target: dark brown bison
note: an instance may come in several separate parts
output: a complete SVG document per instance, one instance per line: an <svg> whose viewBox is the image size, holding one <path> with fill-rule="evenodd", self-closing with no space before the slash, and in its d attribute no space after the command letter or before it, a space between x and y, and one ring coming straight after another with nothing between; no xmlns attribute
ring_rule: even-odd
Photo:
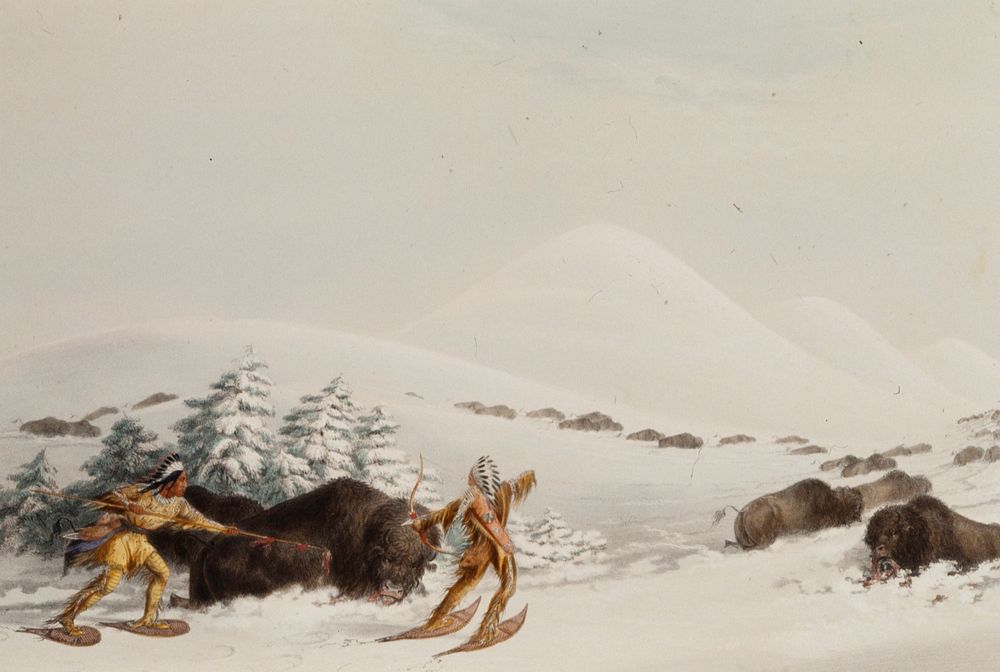
<svg viewBox="0 0 1000 672"><path fill-rule="evenodd" d="M929 493L932 488L930 481L922 476L911 476L900 470L893 470L877 480L856 486L856 488L862 495L865 510L871 510L888 503L909 501L915 497Z"/></svg>
<svg viewBox="0 0 1000 672"><path fill-rule="evenodd" d="M261 544L259 540L217 535L188 558L190 566L190 606L198 606L242 596L264 596L284 587L296 585L312 588L327 585L337 588L343 597L398 601L415 589L435 555L410 528L401 526L407 520L408 506L404 499L394 498L363 483L350 479L338 479L237 522L242 530L328 549L331 555L327 574L322 551L281 543ZM436 530L428 535L432 544L439 545L439 534Z"/></svg>
<svg viewBox="0 0 1000 672"><path fill-rule="evenodd" d="M889 506L877 511L868 522L864 543L870 548L873 578L882 578L893 575L898 567L914 574L935 561L954 561L961 571L967 571L980 563L1000 557L1000 525L976 522L953 511L939 500L928 495L921 495L905 504Z"/></svg>
<svg viewBox="0 0 1000 672"><path fill-rule="evenodd" d="M782 490L762 496L750 502L739 511L734 526L737 543L745 550L764 549L781 536L814 531L830 527L841 526L860 521L864 506L863 497L855 488L832 488L826 483L818 479L805 479Z"/></svg>

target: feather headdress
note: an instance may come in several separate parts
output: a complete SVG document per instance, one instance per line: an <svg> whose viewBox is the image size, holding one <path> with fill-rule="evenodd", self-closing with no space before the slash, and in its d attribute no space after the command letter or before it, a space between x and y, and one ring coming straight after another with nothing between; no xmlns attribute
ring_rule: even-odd
<svg viewBox="0 0 1000 672"><path fill-rule="evenodd" d="M479 458L470 471L470 476L480 490L484 493L491 503L495 504L496 500L496 494L501 483L498 467L489 456L483 456Z"/></svg>
<svg viewBox="0 0 1000 672"><path fill-rule="evenodd" d="M163 459L146 479L142 482L144 486L141 490L144 492L157 489L174 481L176 481L185 470L184 466L179 457L178 453L174 452Z"/></svg>

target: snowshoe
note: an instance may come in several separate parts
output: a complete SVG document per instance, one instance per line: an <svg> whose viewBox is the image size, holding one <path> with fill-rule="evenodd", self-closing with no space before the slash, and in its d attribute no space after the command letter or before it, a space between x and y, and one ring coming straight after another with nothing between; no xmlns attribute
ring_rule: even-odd
<svg viewBox="0 0 1000 672"><path fill-rule="evenodd" d="M172 637L186 634L190 631L190 627L188 623L184 621L173 619L168 619L158 622L169 626L165 628L161 628L146 626L136 626L134 623L125 621L119 622L109 622L101 623L101 625L140 635L154 637Z"/></svg>
<svg viewBox="0 0 1000 672"><path fill-rule="evenodd" d="M22 628L17 631L32 634L48 640L75 647L86 647L95 645L101 641L101 634L97 629L86 626L78 626L82 633L75 636L68 633L61 627L33 628Z"/></svg>
<svg viewBox="0 0 1000 672"><path fill-rule="evenodd" d="M375 641L384 642L411 639L420 639L431 638L451 634L463 628L470 621L477 611L481 598L477 598L469 607L449 613L438 627L432 630L428 630L421 627L417 627L398 634L382 638Z"/></svg>
<svg viewBox="0 0 1000 672"><path fill-rule="evenodd" d="M437 658L455 653L475 651L491 647L507 640L514 636L520 629L523 625L526 618L527 604L518 614L511 618L503 621L499 623L497 636L491 640L485 642L474 638L459 646L437 654L433 657Z"/></svg>

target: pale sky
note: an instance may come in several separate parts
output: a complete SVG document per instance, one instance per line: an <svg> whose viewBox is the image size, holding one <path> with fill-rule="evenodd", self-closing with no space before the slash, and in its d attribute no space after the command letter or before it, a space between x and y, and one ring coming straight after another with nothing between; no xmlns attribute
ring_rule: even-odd
<svg viewBox="0 0 1000 672"><path fill-rule="evenodd" d="M440 305L545 238L597 221L629 228L662 244L752 312L769 302L816 294L844 303L905 349L956 335L1000 358L1000 221L1000 8L993 2L664 2L545 2L247 3L5 2L0 23L0 307L5 317L0 356L76 334L164 317L261 317L371 333L392 332Z"/></svg>

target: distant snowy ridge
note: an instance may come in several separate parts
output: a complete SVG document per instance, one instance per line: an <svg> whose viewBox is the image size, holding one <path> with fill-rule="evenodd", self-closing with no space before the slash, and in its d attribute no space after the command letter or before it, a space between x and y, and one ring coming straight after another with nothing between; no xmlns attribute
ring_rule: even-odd
<svg viewBox="0 0 1000 672"><path fill-rule="evenodd" d="M941 414L940 405L902 395L879 382L872 383L826 363L766 327L669 252L647 238L614 226L585 226L545 242L430 315L407 328L398 337L404 341L511 372L532 379L594 395L606 401L669 413L675 417L743 431L803 426L809 431L846 436L888 436L931 426Z"/></svg>
<svg viewBox="0 0 1000 672"><path fill-rule="evenodd" d="M926 371L891 343L868 322L845 306L826 298L811 296L774 304L762 311L762 319L773 329L809 352L818 359L867 383L886 394L900 395L930 406L944 407L955 413L964 408L975 408L975 400L960 390L952 390Z"/></svg>
<svg viewBox="0 0 1000 672"><path fill-rule="evenodd" d="M948 338L937 342L913 353L914 361L924 370L939 380L952 391L966 395L984 407L1000 406L1000 361L971 344L956 338Z"/></svg>

